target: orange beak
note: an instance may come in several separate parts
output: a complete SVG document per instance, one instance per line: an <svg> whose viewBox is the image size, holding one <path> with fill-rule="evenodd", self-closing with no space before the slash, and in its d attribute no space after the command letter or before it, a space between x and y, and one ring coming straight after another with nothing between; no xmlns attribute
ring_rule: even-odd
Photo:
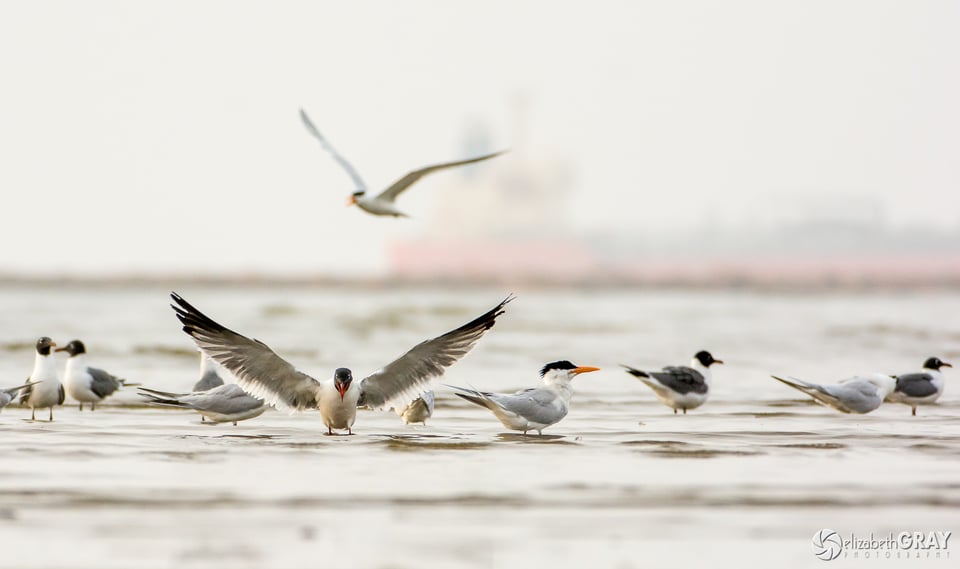
<svg viewBox="0 0 960 569"><path fill-rule="evenodd" d="M585 366L581 366L572 370L573 375L578 375L584 373L595 372L601 369L597 367Z"/></svg>
<svg viewBox="0 0 960 569"><path fill-rule="evenodd" d="M343 401L345 394L349 388L349 384L336 384L336 388L341 397L341 401Z"/></svg>
<svg viewBox="0 0 960 569"><path fill-rule="evenodd" d="M357 204L355 196L351 195L348 199L347 204L345 205L350 206Z"/></svg>

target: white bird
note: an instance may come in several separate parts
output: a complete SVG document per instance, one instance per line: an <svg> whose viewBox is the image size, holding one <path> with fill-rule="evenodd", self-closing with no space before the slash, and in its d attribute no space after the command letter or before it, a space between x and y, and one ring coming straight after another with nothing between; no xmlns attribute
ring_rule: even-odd
<svg viewBox="0 0 960 569"><path fill-rule="evenodd" d="M690 366L669 366L660 371L643 371L624 365L628 373L636 377L652 389L659 400L674 410L674 414L681 409L685 415L688 410L697 408L706 402L709 396L712 378L711 365L725 363L721 360L717 360L708 351L699 351L693 358Z"/></svg>
<svg viewBox="0 0 960 569"><path fill-rule="evenodd" d="M896 382L895 390L886 397L887 401L905 404L912 407L912 415L916 415L917 406L931 404L937 401L944 391L944 377L941 368L953 366L936 357L932 357L925 360L921 373L912 373L895 376Z"/></svg>
<svg viewBox="0 0 960 569"><path fill-rule="evenodd" d="M420 423L426 425L426 420L432 416L435 406L435 395L433 391L426 391L419 397L408 404L395 409L396 413L401 417L405 424Z"/></svg>
<svg viewBox="0 0 960 569"><path fill-rule="evenodd" d="M396 208L394 201L400 194L423 177L437 171L487 160L500 155L507 151L502 151L463 160L437 164L421 168L410 172L395 182L376 196L368 196L366 185L358 173L350 163L338 153L319 131L302 108L300 114L302 120L309 133L317 139L321 145L348 174L351 178L355 186L355 190L349 198L348 205L356 205L363 210L371 214L381 216L407 217L407 215Z"/></svg>
<svg viewBox="0 0 960 569"><path fill-rule="evenodd" d="M868 413L878 408L884 400L895 388L895 379L891 376L879 373L866 376L857 376L843 380L835 384L823 385L805 381L795 378L786 379L775 376L773 378L808 395L821 404L835 409L844 413L863 414Z"/></svg>
<svg viewBox="0 0 960 569"><path fill-rule="evenodd" d="M68 395L79 402L79 410L83 411L83 403L90 403L91 411L95 410L95 405L114 393L122 386L139 384L129 383L101 369L91 367L87 365L85 345L79 340L73 340L65 346L56 349L57 352L66 351L69 355L65 369L64 382Z"/></svg>
<svg viewBox="0 0 960 569"><path fill-rule="evenodd" d="M65 392L60 380L56 363L52 350L57 344L48 337L41 337L36 344L35 364L28 380L31 384L21 390L20 403L31 408L31 420L35 420L35 409L50 408L49 421L53 422L53 406L62 405L65 399Z"/></svg>
<svg viewBox="0 0 960 569"><path fill-rule="evenodd" d="M169 406L192 409L201 414L202 419L209 418L212 423L232 422L235 427L238 421L249 419L259 416L266 410L266 406L262 400L247 393L239 386L235 384L226 384L206 391L187 394L178 394L159 391L140 387L140 395L146 398L151 403Z"/></svg>
<svg viewBox="0 0 960 569"><path fill-rule="evenodd" d="M185 331L204 352L236 377L238 384L250 393L287 412L318 408L330 435L334 429L345 430L351 435L358 405L381 410L404 405L421 394L432 379L443 374L446 369L467 354L504 311L504 306L514 298L509 297L484 314L456 329L433 339L422 342L398 358L359 382L354 382L351 370L339 367L331 379L321 382L298 370L271 350L267 345L225 328L202 313L177 294L172 292L173 308Z"/></svg>
<svg viewBox="0 0 960 569"><path fill-rule="evenodd" d="M214 388L224 385L224 381L219 375L217 371L217 364L201 351L200 353L201 359L200 371L201 377L194 385L192 391L197 392L207 391Z"/></svg>
<svg viewBox="0 0 960 569"><path fill-rule="evenodd" d="M1 410L12 402L22 390L34 384L32 383L28 383L23 385L12 388L0 389L0 410Z"/></svg>
<svg viewBox="0 0 960 569"><path fill-rule="evenodd" d="M578 374L599 371L599 367L577 366L566 360L547 363L540 371L543 387L526 389L512 394L505 394L485 392L449 385L448 386L457 391L456 395L470 402L487 408L509 429L521 431L525 434L532 429L542 435L542 430L562 420L568 413L573 393L571 382Z"/></svg>

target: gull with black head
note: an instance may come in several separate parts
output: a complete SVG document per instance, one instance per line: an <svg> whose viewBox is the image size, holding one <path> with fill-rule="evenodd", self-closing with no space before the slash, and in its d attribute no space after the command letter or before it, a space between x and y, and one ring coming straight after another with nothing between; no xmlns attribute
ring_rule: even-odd
<svg viewBox="0 0 960 569"><path fill-rule="evenodd" d="M335 429L344 430L351 434L358 406L380 410L405 405L425 391L430 382L468 353L503 313L505 305L514 298L508 297L490 310L458 328L432 339L420 343L386 366L359 381L355 381L349 368L338 368L329 380L319 381L297 369L260 341L248 338L221 325L208 317L177 294L172 293L173 308L186 333L192 338L199 348L236 377L237 383L247 391L281 410L290 412L318 409L329 434Z"/></svg>
<svg viewBox="0 0 960 569"><path fill-rule="evenodd" d="M20 403L31 408L31 420L35 420L35 409L50 408L49 421L53 422L53 406L62 405L65 399L65 391L60 379L53 352L57 344L49 337L44 336L38 339L35 348L35 362L34 367L28 379L29 384L20 390Z"/></svg>
<svg viewBox="0 0 960 569"><path fill-rule="evenodd" d="M68 395L79 402L79 410L83 411L83 403L89 403L91 412L95 410L95 405L117 391L120 387L128 385L132 386L140 384L128 383L123 379L117 377L104 370L87 366L87 354L85 344L79 340L73 340L65 346L56 349L57 352L66 352L70 355L66 364L64 381Z"/></svg>
<svg viewBox="0 0 960 569"><path fill-rule="evenodd" d="M320 132L307 115L302 108L300 114L301 119L310 134L319 141L322 148L331 155L334 159L348 174L354 183L355 189L349 198L348 205L356 205L361 209L373 215L381 216L408 217L398 209L394 202L399 195L422 178L432 173L447 169L479 162L499 156L507 151L491 153L468 159L437 164L428 166L409 172L380 193L374 196L367 195L367 186L354 167L341 155L334 148Z"/></svg>
<svg viewBox="0 0 960 569"><path fill-rule="evenodd" d="M945 367L954 367L950 364L937 357L930 357L924 362L921 372L904 374L895 376L896 384L894 391L886 397L887 401L900 403L911 406L913 415L915 417L918 405L928 405L936 402L942 394L944 389L944 376L941 369Z"/></svg>
<svg viewBox="0 0 960 569"><path fill-rule="evenodd" d="M724 364L722 360L715 359L710 352L703 350L695 354L689 366L668 366L659 371L644 371L623 364L627 372L637 378L652 389L659 400L674 410L674 415L681 409L685 415L688 410L697 408L705 403L709 397L712 378L711 366L717 364Z"/></svg>
<svg viewBox="0 0 960 569"><path fill-rule="evenodd" d="M542 436L542 430L561 421L568 413L573 393L571 382L578 375L600 370L599 368L587 366L578 366L566 360L547 363L540 371L543 386L519 391L513 394L506 394L485 392L449 385L447 386L457 391L456 395L470 402L488 409L509 429L521 431L525 434L534 429Z"/></svg>

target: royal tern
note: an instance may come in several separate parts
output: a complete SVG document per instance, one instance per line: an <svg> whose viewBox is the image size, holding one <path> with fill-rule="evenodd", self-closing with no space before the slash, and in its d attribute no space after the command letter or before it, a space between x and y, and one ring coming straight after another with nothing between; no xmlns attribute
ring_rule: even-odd
<svg viewBox="0 0 960 569"><path fill-rule="evenodd" d="M912 415L916 415L917 405L933 404L942 395L944 388L944 377L941 368L953 366L935 357L930 357L924 363L921 372L893 376L896 380L895 390L886 397L887 401L905 404L912 407Z"/></svg>
<svg viewBox="0 0 960 569"><path fill-rule="evenodd" d="M159 391L140 387L138 393L152 403L169 406L191 409L199 413L203 419L208 418L214 423L232 422L235 427L237 422L259 416L266 410L266 406L262 400L247 393L239 386L235 384L226 384L206 391L187 394L178 394Z"/></svg>
<svg viewBox="0 0 960 569"><path fill-rule="evenodd" d="M496 152L468 159L432 165L412 171L396 181L386 189L376 196L368 196L366 185L354 167L342 156L333 147L319 131L309 118L303 109L300 109L300 116L309 133L317 139L321 145L348 174L354 183L355 189L348 201L348 205L356 205L363 210L374 215L383 216L406 217L404 213L397 209L394 203L395 199L404 191L423 177L437 171L487 160L502 154L507 151Z"/></svg>
<svg viewBox="0 0 960 569"><path fill-rule="evenodd" d="M426 391L420 396L405 406L399 407L395 409L396 413L400 415L405 424L418 423L426 424L426 420L432 416L435 406L435 395L433 391Z"/></svg>
<svg viewBox="0 0 960 569"><path fill-rule="evenodd" d="M95 410L95 405L114 393L122 386L139 384L131 384L101 369L88 366L86 360L86 351L84 343L79 340L73 340L63 347L57 348L57 352L67 352L69 356L66 365L64 378L67 394L74 399L79 402L79 410L83 411L83 403L90 403L91 411Z"/></svg>
<svg viewBox="0 0 960 569"><path fill-rule="evenodd" d="M567 415L573 393L571 383L572 379L582 373L598 371L599 367L577 366L566 360L547 363L540 371L543 387L526 389L512 394L489 393L448 385L456 391L456 395L470 402L487 408L509 429L521 431L525 434L532 429L542 435L542 430L560 421Z"/></svg>
<svg viewBox="0 0 960 569"><path fill-rule="evenodd" d="M36 344L35 364L28 380L31 384L21 390L20 403L31 408L31 420L35 420L35 409L50 408L49 420L53 422L53 406L62 405L65 398L65 389L60 381L55 359L52 352L57 343L48 337L40 337Z"/></svg>
<svg viewBox="0 0 960 569"><path fill-rule="evenodd" d="M22 390L34 384L32 383L28 383L23 385L15 387L3 389L0 389L0 410L1 410L14 400L20 392Z"/></svg>
<svg viewBox="0 0 960 569"><path fill-rule="evenodd" d="M509 297L487 312L456 329L430 340L422 342L397 359L360 381L354 383L351 370L339 367L332 378L321 382L298 370L264 344L228 329L209 318L177 294L172 292L173 308L185 331L205 353L235 376L239 385L249 392L281 410L291 412L318 408L330 435L334 429L345 430L351 435L358 406L383 409L405 405L423 392L431 380L443 374L446 369L467 354L504 311L504 306L514 298Z"/></svg>
<svg viewBox="0 0 960 569"><path fill-rule="evenodd" d="M687 410L697 408L706 402L709 396L712 377L710 366L716 364L723 364L723 360L717 360L708 351L699 351L693 358L690 366L669 366L660 371L645 371L624 365L628 373L636 377L651 388L659 400L673 409L675 415L679 409L686 415Z"/></svg>
<svg viewBox="0 0 960 569"><path fill-rule="evenodd" d="M883 403L885 397L895 389L895 378L884 374L877 373L867 376L857 376L843 380L835 384L822 385L793 378L786 379L775 376L773 378L808 395L818 402L824 405L845 413L864 414L873 411Z"/></svg>
<svg viewBox="0 0 960 569"><path fill-rule="evenodd" d="M201 362L200 371L201 377L194 385L192 391L197 392L207 391L214 388L224 385L224 381L219 375L217 371L217 364L202 352L200 352Z"/></svg>

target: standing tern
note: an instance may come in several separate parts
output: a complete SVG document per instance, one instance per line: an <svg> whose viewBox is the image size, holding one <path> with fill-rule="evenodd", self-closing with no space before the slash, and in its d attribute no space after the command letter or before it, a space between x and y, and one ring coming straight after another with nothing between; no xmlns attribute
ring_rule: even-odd
<svg viewBox="0 0 960 569"><path fill-rule="evenodd" d="M944 388L944 377L941 368L953 366L935 357L930 357L925 361L921 372L893 376L896 380L896 386L894 391L886 397L887 401L902 403L912 407L912 415L916 416L917 405L932 404L942 395Z"/></svg>
<svg viewBox="0 0 960 569"><path fill-rule="evenodd" d="M407 215L396 208L394 201L403 192L426 175L442 170L487 160L502 154L507 151L496 152L464 160L443 163L427 166L410 172L395 182L376 196L368 196L366 185L354 167L341 155L334 148L319 131L302 108L299 115L309 133L319 141L322 148L329 153L340 166L346 171L353 181L355 189L348 201L348 205L356 205L363 210L371 214L381 216L407 217Z"/></svg>
<svg viewBox="0 0 960 569"><path fill-rule="evenodd" d="M219 375L217 371L217 364L201 351L200 353L201 361L200 371L202 376L194 385L192 391L197 392L207 391L214 388L224 385L224 381Z"/></svg>
<svg viewBox="0 0 960 569"><path fill-rule="evenodd" d="M456 329L417 345L400 357L359 382L354 382L350 368L337 368L332 378L321 382L298 370L260 341L250 339L223 326L209 318L177 294L172 292L173 308L185 331L204 352L236 377L238 384L250 393L287 412L318 409L330 435L334 429L345 430L351 435L358 405L383 410L404 405L422 393L431 380L443 374L446 369L467 354L504 311L504 306L514 298L509 297L487 312Z"/></svg>
<svg viewBox="0 0 960 569"><path fill-rule="evenodd" d="M1 410L12 402L23 389L30 387L34 383L28 383L23 385L11 388L0 389L0 410Z"/></svg>
<svg viewBox="0 0 960 569"><path fill-rule="evenodd" d="M247 393L239 386L235 384L226 384L206 391L187 394L178 394L159 391L140 387L139 391L141 396L147 398L148 402L163 405L191 409L197 411L203 419L208 418L214 423L232 422L235 427L237 422L259 416L266 410L266 406L262 400Z"/></svg>
<svg viewBox="0 0 960 569"><path fill-rule="evenodd" d="M422 395L405 406L395 408L396 413L401 417L405 424L420 423L426 426L426 420L432 416L435 406L435 395L433 391L426 391Z"/></svg>
<svg viewBox="0 0 960 569"><path fill-rule="evenodd" d="M599 367L577 366L566 360L547 363L540 371L543 387L526 389L512 394L505 394L485 392L449 385L452 389L456 390L456 395L470 402L487 408L509 429L521 431L525 434L531 430L536 430L542 436L542 430L562 420L568 413L573 393L571 383L572 379L582 373L598 371Z"/></svg>
<svg viewBox="0 0 960 569"><path fill-rule="evenodd" d="M91 412L95 410L95 405L118 390L121 386L138 384L131 384L101 369L88 366L86 360L86 351L84 343L79 340L73 340L65 346L56 349L57 352L66 351L69 355L66 366L64 380L68 395L79 402L79 410L83 411L83 403L90 403Z"/></svg>
<svg viewBox="0 0 960 569"><path fill-rule="evenodd" d="M884 374L878 373L867 376L857 376L843 380L835 384L822 385L793 378L786 379L775 376L771 377L810 396L819 403L845 413L862 414L868 413L879 407L885 399L895 388L895 378Z"/></svg>
<svg viewBox="0 0 960 569"><path fill-rule="evenodd" d="M643 371L624 365L628 373L636 377L651 388L659 400L674 410L675 415L680 408L686 414L687 410L697 408L706 402L709 396L712 374L710 366L716 364L723 364L723 360L717 360L708 351L699 351L693 358L690 366L669 366L660 371Z"/></svg>
<svg viewBox="0 0 960 569"><path fill-rule="evenodd" d="M62 405L65 399L65 392L60 380L55 360L52 351L56 344L50 337L40 337L36 344L35 364L28 380L31 384L21 390L20 403L31 408L31 420L35 420L35 409L50 408L49 421L53 422L53 406Z"/></svg>

